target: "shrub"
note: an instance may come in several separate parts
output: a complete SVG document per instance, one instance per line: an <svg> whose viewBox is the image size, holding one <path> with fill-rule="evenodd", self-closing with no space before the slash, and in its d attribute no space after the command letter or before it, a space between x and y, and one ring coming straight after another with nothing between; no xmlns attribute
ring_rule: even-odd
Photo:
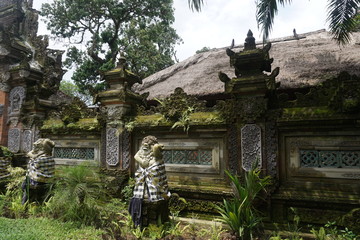
<svg viewBox="0 0 360 240"><path fill-rule="evenodd" d="M252 239L253 233L258 226L261 222L261 218L259 214L255 209L254 202L260 192L265 189L266 186L270 185L271 181L269 176L263 177L265 178L260 177L260 171L257 167L253 167L250 171L245 173L245 180L243 184L240 181L238 177L233 175L227 171L226 172L232 182L234 198L230 200L223 199L223 205L217 207L218 211L221 215L220 221L228 225L234 231L236 235L242 239Z"/></svg>
<svg viewBox="0 0 360 240"><path fill-rule="evenodd" d="M99 222L101 218L101 210L104 203L106 193L104 192L104 188L99 175L94 167L83 165L77 165L79 166L64 167L59 170L56 175L56 184L52 193L53 195L46 204L46 208L52 216L68 221L73 221L80 222L87 225L95 224Z"/></svg>

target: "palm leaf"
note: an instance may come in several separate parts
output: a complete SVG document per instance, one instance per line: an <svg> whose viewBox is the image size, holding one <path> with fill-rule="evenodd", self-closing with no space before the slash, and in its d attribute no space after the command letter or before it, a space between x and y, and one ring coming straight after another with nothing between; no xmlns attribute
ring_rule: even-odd
<svg viewBox="0 0 360 240"><path fill-rule="evenodd" d="M264 42L268 38L272 28L275 16L277 14L278 10L278 3L282 4L280 5L284 5L287 3L291 3L291 0L258 0L256 3L257 7L256 16L258 26L263 34L263 38Z"/></svg>
<svg viewBox="0 0 360 240"><path fill-rule="evenodd" d="M200 12L203 5L204 5L204 1L202 0L188 0L189 7L190 7L192 11L195 11Z"/></svg>
<svg viewBox="0 0 360 240"><path fill-rule="evenodd" d="M356 23L355 16L360 4L360 0L329 0L328 9L328 15L327 20L329 23L330 32L331 32L335 40L340 44L344 44L349 43L351 31L355 29Z"/></svg>

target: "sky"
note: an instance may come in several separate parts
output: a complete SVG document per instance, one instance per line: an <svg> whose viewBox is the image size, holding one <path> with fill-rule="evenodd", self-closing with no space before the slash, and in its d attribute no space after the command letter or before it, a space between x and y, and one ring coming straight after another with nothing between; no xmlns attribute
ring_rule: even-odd
<svg viewBox="0 0 360 240"><path fill-rule="evenodd" d="M258 29L256 21L256 7L255 0L204 0L205 5L200 13L196 12L192 12L189 8L187 0L174 0L175 16L174 27L179 35L183 40L183 44L176 46L176 57L181 61L195 54L196 51L204 47L215 48L229 47L233 38L236 45L244 42L247 33L250 28L254 34L254 36L258 41L262 38ZM291 5L286 5L285 8L280 7L278 14L275 18L273 29L269 38L275 38L289 36L293 35L293 28L299 34L322 29L327 28L326 21L326 17L327 0L294 0ZM50 40L50 48L59 49L65 49L66 47L60 40ZM49 34L44 23L40 20L38 35ZM51 2L51 0L34 0L34 8L40 10L42 3Z"/></svg>

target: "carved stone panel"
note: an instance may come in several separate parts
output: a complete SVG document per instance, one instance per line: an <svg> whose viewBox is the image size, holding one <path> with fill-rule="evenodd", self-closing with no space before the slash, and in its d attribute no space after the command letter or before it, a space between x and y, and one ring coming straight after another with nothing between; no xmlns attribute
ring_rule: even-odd
<svg viewBox="0 0 360 240"><path fill-rule="evenodd" d="M30 130L26 130L23 132L22 143L22 150L25 152L27 152L31 151L32 147L32 131Z"/></svg>
<svg viewBox="0 0 360 240"><path fill-rule="evenodd" d="M228 131L228 144L229 164L229 169L232 174L236 174L238 172L239 166L239 151L238 130L236 126L235 124L231 125Z"/></svg>
<svg viewBox="0 0 360 240"><path fill-rule="evenodd" d="M256 119L260 117L265 113L267 104L267 99L266 99L262 97L246 97L248 98L244 98L237 100L236 107L235 106L237 114L238 113L241 120L246 123L251 123L255 121Z"/></svg>
<svg viewBox="0 0 360 240"><path fill-rule="evenodd" d="M106 163L110 166L116 166L118 163L119 165L119 137L117 133L117 129L115 128L107 128L106 133Z"/></svg>
<svg viewBox="0 0 360 240"><path fill-rule="evenodd" d="M277 175L277 160L278 142L278 138L276 128L276 123L273 121L269 122L267 122L265 126L265 152L267 168L267 174L271 176L275 179Z"/></svg>
<svg viewBox="0 0 360 240"><path fill-rule="evenodd" d="M21 107L23 102L25 98L25 88L20 86L13 88L10 92L9 100L8 115L8 122L12 124L13 126L17 126L19 120Z"/></svg>
<svg viewBox="0 0 360 240"><path fill-rule="evenodd" d="M247 171L249 171L254 163L258 160L259 162L259 166L262 166L262 152L261 129L258 125L254 124L246 124L241 130L241 148L242 164L242 168Z"/></svg>
<svg viewBox="0 0 360 240"><path fill-rule="evenodd" d="M20 148L20 129L16 128L12 129L10 129L8 133L8 146L9 150L15 153L19 152Z"/></svg>
<svg viewBox="0 0 360 240"><path fill-rule="evenodd" d="M131 156L130 149L130 133L126 130L124 130L121 135L121 144L122 152L121 150L122 156L122 168L125 169L129 169L130 165Z"/></svg>
<svg viewBox="0 0 360 240"><path fill-rule="evenodd" d="M20 111L21 106L25 97L25 88L21 86L17 86L10 91L10 97L9 99L10 103L9 112L10 114L14 112Z"/></svg>

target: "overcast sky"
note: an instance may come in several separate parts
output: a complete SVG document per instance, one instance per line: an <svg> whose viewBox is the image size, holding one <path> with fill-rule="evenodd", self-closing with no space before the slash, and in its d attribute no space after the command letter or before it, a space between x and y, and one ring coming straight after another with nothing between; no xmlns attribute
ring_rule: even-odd
<svg viewBox="0 0 360 240"><path fill-rule="evenodd" d="M179 36L183 39L184 43L176 47L177 53L177 57L180 61L195 54L196 51L204 47L219 48L229 46L232 40L235 39L235 44L239 44L243 43L248 30L252 30L256 39L261 39L257 26L255 14L256 10L255 0L205 0L205 5L201 13L193 12L189 9L187 0L174 0L175 16L175 21L174 26ZM321 29L326 28L326 16L327 0L296 0L291 4L284 8L280 7L278 15L276 16L274 26L270 38L274 38L287 36L291 36L294 27L298 34ZM42 3L52 1L50 0L34 0L34 8L40 10ZM52 41L50 48L63 48L60 42ZM39 34L46 34L46 29L44 23L40 23Z"/></svg>

